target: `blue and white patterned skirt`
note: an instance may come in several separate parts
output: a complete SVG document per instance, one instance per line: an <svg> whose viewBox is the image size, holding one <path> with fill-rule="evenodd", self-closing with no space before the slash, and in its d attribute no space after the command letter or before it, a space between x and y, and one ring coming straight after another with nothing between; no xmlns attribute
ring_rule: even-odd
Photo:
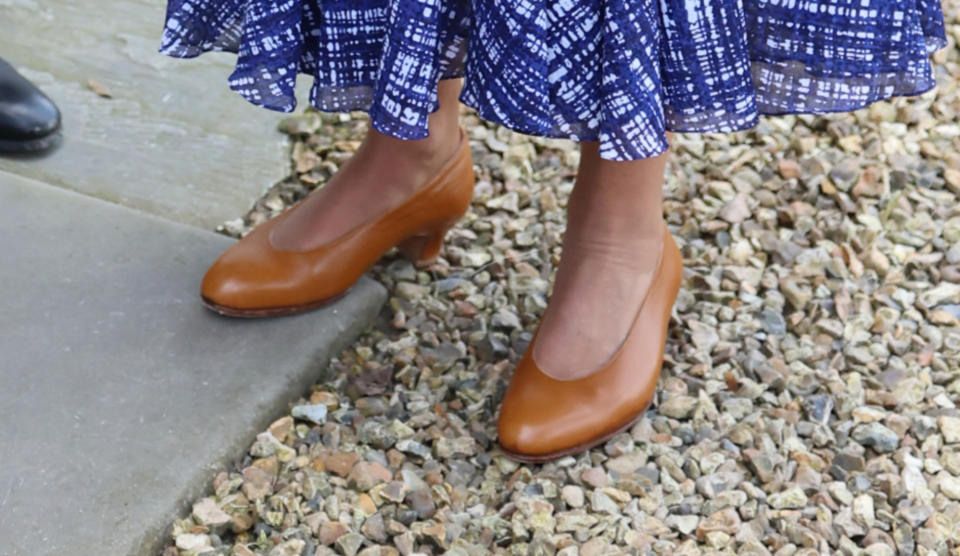
<svg viewBox="0 0 960 556"><path fill-rule="evenodd" d="M929 54L946 45L943 11L937 0L186 0L169 0L160 52L187 58L212 50L236 51L239 60L228 84L254 104L289 112L295 108L294 86L297 73L312 75L311 104L323 111L367 110L374 129L403 139L427 136L427 115L437 108L436 82L442 78L465 77L461 100L484 118L527 134L599 142L601 156L616 161L656 156L667 148L665 132L731 132L756 126L759 114L812 113L855 110L880 99L924 93L935 85Z"/></svg>

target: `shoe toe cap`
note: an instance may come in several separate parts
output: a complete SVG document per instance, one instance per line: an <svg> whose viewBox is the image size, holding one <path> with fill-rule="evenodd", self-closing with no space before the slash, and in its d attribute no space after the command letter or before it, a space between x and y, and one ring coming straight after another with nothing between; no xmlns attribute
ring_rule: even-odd
<svg viewBox="0 0 960 556"><path fill-rule="evenodd" d="M498 423L498 437L500 445L506 450L515 454L536 457L544 455L568 448L571 430L560 412L552 411L543 404L543 396L531 396L515 389L507 394L501 406Z"/></svg>
<svg viewBox="0 0 960 556"><path fill-rule="evenodd" d="M549 430L532 421L501 415L498 427L499 444L506 450L516 454L534 456L549 453L551 445L556 445L557 439L552 439Z"/></svg>
<svg viewBox="0 0 960 556"><path fill-rule="evenodd" d="M278 266L268 252L257 248L254 241L241 241L227 249L209 268L202 279L201 296L208 301L225 307L241 309L251 309L260 308L270 302L269 297L275 292L277 279L276 272Z"/></svg>
<svg viewBox="0 0 960 556"><path fill-rule="evenodd" d="M203 298L214 303L230 307L239 307L243 305L242 300L247 296L254 285L231 265L218 262L211 266L204 276L201 287L201 294Z"/></svg>

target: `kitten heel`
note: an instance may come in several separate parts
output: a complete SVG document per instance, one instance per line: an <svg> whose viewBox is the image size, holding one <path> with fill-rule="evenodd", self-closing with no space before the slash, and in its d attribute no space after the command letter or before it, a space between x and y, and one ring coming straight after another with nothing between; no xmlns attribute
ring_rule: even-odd
<svg viewBox="0 0 960 556"><path fill-rule="evenodd" d="M417 268L426 268L432 265L438 258L443 245L444 238L449 228L444 228L439 231L415 235L410 237L398 244L398 249L401 254L413 262Z"/></svg>

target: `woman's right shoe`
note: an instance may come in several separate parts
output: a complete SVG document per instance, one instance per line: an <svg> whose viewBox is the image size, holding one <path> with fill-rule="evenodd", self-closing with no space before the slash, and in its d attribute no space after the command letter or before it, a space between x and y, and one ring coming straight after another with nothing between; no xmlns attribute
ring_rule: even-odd
<svg viewBox="0 0 960 556"><path fill-rule="evenodd" d="M260 225L222 254L207 271L201 287L201 297L207 307L220 314L239 317L263 317L298 313L317 308L343 295L382 255L394 246L421 266L427 265L438 256L446 233L468 210L473 195L474 177L471 153L466 133L460 128L460 143L456 153L430 182L403 204L370 221L360 225L334 240L317 248L305 250L290 250L274 247L270 237L276 225L302 205L298 202L276 217Z"/></svg>
<svg viewBox="0 0 960 556"><path fill-rule="evenodd" d="M582 452L605 441L631 425L641 417L652 400L660 374L671 311L681 283L682 273L682 256L670 232L664 224L664 238L655 276L633 321L630 331L618 350L602 368L582 378L561 381L552 377L538 366L532 355L537 337L535 333L523 357L514 372L500 408L498 428L500 446L509 457L522 462L539 463Z"/></svg>

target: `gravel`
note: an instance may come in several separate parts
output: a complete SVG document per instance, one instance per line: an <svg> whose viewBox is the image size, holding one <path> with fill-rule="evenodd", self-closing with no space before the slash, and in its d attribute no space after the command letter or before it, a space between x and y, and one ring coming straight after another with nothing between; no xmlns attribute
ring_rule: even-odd
<svg viewBox="0 0 960 556"><path fill-rule="evenodd" d="M590 452L535 466L515 464L496 448L496 411L509 377L546 304L564 227L564 209L579 155L570 142L527 137L482 122L464 111L478 172L473 209L449 235L440 261L423 271L390 253L372 272L393 294L378 323L333 362L330 375L258 438L234 468L220 472L189 515L175 522L165 555L228 555L554 554L567 556L633 553L843 554L946 554L960 546L960 291L960 49L960 3L946 1L951 46L936 55L939 88L919 97L878 104L854 113L763 118L754 130L726 135L677 134L665 186L665 215L685 257L685 281L675 306L656 403L636 425ZM238 236L282 210L328 178L355 147L365 125L363 116L310 113L283 122L294 140L292 176L268 192L245 217L226 223L220 231Z"/></svg>

